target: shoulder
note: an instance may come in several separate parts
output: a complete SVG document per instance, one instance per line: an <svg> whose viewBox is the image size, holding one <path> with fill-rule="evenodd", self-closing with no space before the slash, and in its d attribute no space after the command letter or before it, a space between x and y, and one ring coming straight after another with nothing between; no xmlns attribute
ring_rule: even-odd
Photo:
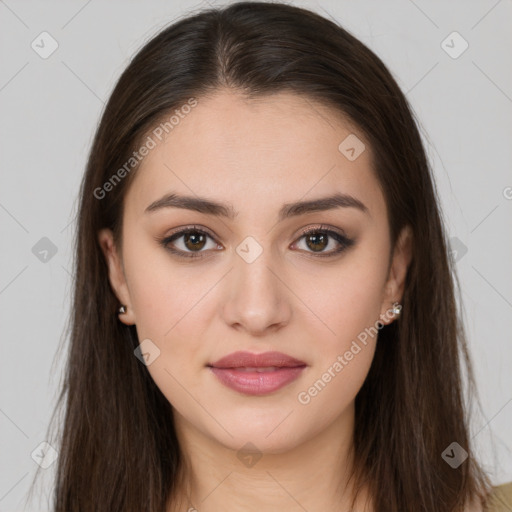
<svg viewBox="0 0 512 512"><path fill-rule="evenodd" d="M508 512L512 511L512 482L510 482L505 484L494 486L491 491L487 505L484 510L484 512Z"/></svg>

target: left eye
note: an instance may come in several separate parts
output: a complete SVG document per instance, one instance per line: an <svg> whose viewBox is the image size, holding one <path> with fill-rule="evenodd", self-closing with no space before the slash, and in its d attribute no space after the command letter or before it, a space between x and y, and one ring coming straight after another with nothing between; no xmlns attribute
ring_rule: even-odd
<svg viewBox="0 0 512 512"><path fill-rule="evenodd" d="M309 250L314 253L321 253L322 256L327 256L339 253L352 244L352 241L340 234L336 232L328 230L312 230L305 233L300 237L299 241L303 240L306 247L305 251Z"/></svg>

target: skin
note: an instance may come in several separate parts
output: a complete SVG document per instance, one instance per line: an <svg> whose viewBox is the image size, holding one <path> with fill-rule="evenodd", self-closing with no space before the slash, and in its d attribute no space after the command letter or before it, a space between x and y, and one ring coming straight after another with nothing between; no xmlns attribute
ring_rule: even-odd
<svg viewBox="0 0 512 512"><path fill-rule="evenodd" d="M388 314L393 301L401 302L407 268L411 259L411 231L403 230L388 270L390 247L388 219L385 200L372 170L371 149L358 130L330 108L287 92L249 101L233 90L222 90L209 97L198 98L198 105L145 157L125 197L121 247L116 247L109 229L99 232L99 240L107 261L112 288L127 311L119 320L129 325L135 324L140 341L149 338L161 353L146 369L174 408L176 432L185 458L183 505L169 504L169 511L193 507L202 512L226 509L250 511L349 510L351 488L347 483L354 424L354 400L369 371L378 336L371 337L353 359L305 405L298 401L298 394L309 389L366 328L395 320ZM205 365L239 349L256 353L279 350L308 364L299 378L278 391L262 396L248 396L223 386ZM238 213L234 220L171 207L144 213L149 204L169 193L201 196L231 204ZM329 196L334 192L350 194L366 204L368 214L352 207L309 213L278 222L277 213L284 203ZM157 241L177 228L194 224L213 233L201 250L204 258L188 259L173 255ZM333 257L320 257L299 230L321 224L343 231L356 243ZM367 146L358 158L350 162L337 147L352 132ZM256 260L248 264L235 250L248 235L256 239L263 251ZM250 441L262 457L250 467L237 458L240 449ZM367 492L363 490L354 510L372 510L371 501L363 508ZM183 236L174 242L174 247L190 253L194 245L185 246ZM332 252L339 244L331 237L320 253Z"/></svg>

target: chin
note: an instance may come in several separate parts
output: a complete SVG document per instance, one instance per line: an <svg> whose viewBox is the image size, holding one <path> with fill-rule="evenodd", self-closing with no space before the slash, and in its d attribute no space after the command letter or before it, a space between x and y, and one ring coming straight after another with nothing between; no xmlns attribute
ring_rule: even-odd
<svg viewBox="0 0 512 512"><path fill-rule="evenodd" d="M237 451L242 450L253 450L269 454L277 454L286 452L296 447L300 442L301 435L298 429L297 418L291 422L293 413L285 420L287 414L280 413L273 415L267 413L266 417L251 415L241 415L236 418L227 418L225 415L223 425L230 434L221 429L215 429L215 434L211 433L219 443L230 449Z"/></svg>

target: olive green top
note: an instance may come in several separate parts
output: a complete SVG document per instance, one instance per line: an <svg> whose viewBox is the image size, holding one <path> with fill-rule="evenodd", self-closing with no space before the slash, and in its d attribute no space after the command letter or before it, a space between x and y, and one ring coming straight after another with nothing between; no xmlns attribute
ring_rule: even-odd
<svg viewBox="0 0 512 512"><path fill-rule="evenodd" d="M485 510L485 512L512 512L512 482L508 483L493 487L490 497L488 505Z"/></svg>

